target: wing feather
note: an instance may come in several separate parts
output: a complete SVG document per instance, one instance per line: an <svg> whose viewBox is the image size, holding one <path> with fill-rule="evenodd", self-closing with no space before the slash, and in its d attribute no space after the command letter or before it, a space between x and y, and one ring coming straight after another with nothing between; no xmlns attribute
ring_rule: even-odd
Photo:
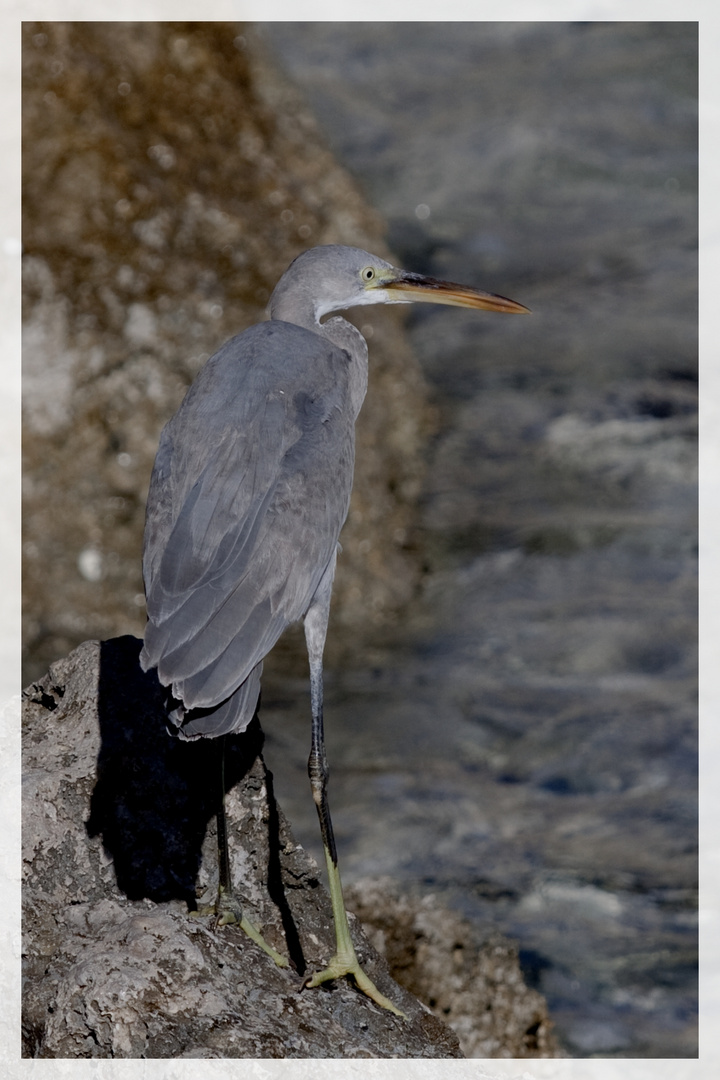
<svg viewBox="0 0 720 1080"><path fill-rule="evenodd" d="M354 454L354 417L349 407L348 354L307 330L284 323L264 323L231 340L206 365L162 435L150 489L144 556L148 620L141 662L146 669L157 665L160 679L188 709L207 708L224 701L251 675L288 624L304 616L325 570L335 555L338 536L348 510Z"/></svg>

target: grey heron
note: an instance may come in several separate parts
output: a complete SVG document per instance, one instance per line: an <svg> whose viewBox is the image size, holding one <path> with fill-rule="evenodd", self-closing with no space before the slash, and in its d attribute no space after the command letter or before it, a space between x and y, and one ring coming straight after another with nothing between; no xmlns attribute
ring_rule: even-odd
<svg viewBox="0 0 720 1080"><path fill-rule="evenodd" d="M353 480L355 423L368 387L368 349L363 335L343 317L322 318L330 313L364 304L427 302L510 313L528 312L526 307L501 296L403 271L361 249L332 245L307 250L294 260L271 294L268 319L226 342L205 364L161 435L147 502L143 563L148 619L140 661L144 671L156 667L159 680L168 690L168 716L180 739L212 738L245 730L257 708L263 660L288 625L303 619L309 661L312 731L308 770L321 828L335 924L336 949L327 966L304 981L310 988L347 975L379 1005L401 1015L361 969L350 935L327 796L328 769L323 736L323 655L340 532L347 516ZM236 920L279 964L286 963L240 912ZM229 869L221 865L221 893L230 891ZM234 907L227 896L218 896L228 922Z"/></svg>

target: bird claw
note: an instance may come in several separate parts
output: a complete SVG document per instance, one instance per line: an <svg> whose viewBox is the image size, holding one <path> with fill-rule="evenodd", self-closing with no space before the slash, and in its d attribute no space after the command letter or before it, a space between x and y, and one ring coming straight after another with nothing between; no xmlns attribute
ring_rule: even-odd
<svg viewBox="0 0 720 1080"><path fill-rule="evenodd" d="M379 990L362 969L356 956L344 958L336 954L322 971L307 976L300 987L301 991L306 988L314 988L326 982L347 976L351 978L359 990L381 1007L406 1020L406 1014L401 1011L386 997Z"/></svg>
<svg viewBox="0 0 720 1080"><path fill-rule="evenodd" d="M289 967L289 961L275 950L243 913L241 904L234 895L220 887L215 904L206 906L196 912L192 912L190 916L215 915L214 929L227 925L236 925L270 957L278 967Z"/></svg>
<svg viewBox="0 0 720 1080"><path fill-rule="evenodd" d="M220 885L214 903L206 903L190 913L191 918L214 917L214 929L225 925L240 924L243 917L241 904L234 895Z"/></svg>
<svg viewBox="0 0 720 1080"><path fill-rule="evenodd" d="M244 917L241 904L232 893L229 893L221 887L219 890L215 906L215 929L227 925L241 925Z"/></svg>

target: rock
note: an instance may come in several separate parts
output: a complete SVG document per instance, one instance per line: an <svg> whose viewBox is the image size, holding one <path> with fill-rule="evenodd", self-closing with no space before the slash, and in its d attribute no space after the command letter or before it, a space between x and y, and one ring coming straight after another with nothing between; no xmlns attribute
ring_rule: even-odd
<svg viewBox="0 0 720 1080"><path fill-rule="evenodd" d="M299 251L323 243L351 243L388 258L382 222L329 152L307 108L263 55L251 32L231 23L62 23L24 24L25 195L23 228L25 652L25 684L86 638L143 632L144 612L140 559L146 493L161 427L169 420L201 365L225 340L262 319L271 289ZM423 380L406 341L398 308L360 309L357 323L372 341L369 395L359 421L355 490L338 569L328 654L331 660L391 624L417 589L422 567L411 537L422 473L421 446L430 421ZM294 656L292 634L281 648Z"/></svg>
<svg viewBox="0 0 720 1080"><path fill-rule="evenodd" d="M430 1008L456 1032L464 1055L469 1058L526 1058L563 1056L558 1050L545 998L525 985L519 964L516 947L494 930L486 935L443 905L431 894L418 898L399 894L398 886L389 878L359 880L345 890L349 905L357 915L374 946L385 957L396 980Z"/></svg>
<svg viewBox="0 0 720 1080"><path fill-rule="evenodd" d="M215 817L220 797L220 743L208 739L184 744L166 733L160 684L138 667L140 640L130 637L84 643L23 693L23 797L24 1055L32 1057L456 1057L472 1057L547 1057L556 1053L544 999L524 985L513 946L494 934L487 938L430 898L402 898L391 881L367 881L345 891L368 931L350 914L358 955L372 979L408 1016L403 1021L374 1005L345 980L300 993L303 976L328 961L334 945L331 905L313 859L297 844L273 794L273 779L261 756L263 737L257 717L247 732L226 741L225 784L234 885L245 912L275 948L290 958L291 969L280 969L234 925L215 929L213 917L188 912L215 897L217 886Z"/></svg>
<svg viewBox="0 0 720 1080"><path fill-rule="evenodd" d="M42 1057L462 1057L454 1033L390 978L386 966L355 922L357 951L370 976L408 1015L405 1021L375 1006L345 980L300 994L302 975L329 960L334 941L329 897L318 881L317 866L296 843L272 793L272 779L261 758L262 734L256 720L246 734L229 740L226 762L227 803L236 889L250 918L262 929L269 942L291 958L293 969L280 969L235 926L213 929L211 917L190 917L186 904L195 904L195 882L212 896L216 887L214 837L208 825L218 807L219 745L209 740L185 744L166 735L157 681L138 669L139 640L128 636L104 642L85 642L24 694L23 837L24 901L24 1055Z"/></svg>

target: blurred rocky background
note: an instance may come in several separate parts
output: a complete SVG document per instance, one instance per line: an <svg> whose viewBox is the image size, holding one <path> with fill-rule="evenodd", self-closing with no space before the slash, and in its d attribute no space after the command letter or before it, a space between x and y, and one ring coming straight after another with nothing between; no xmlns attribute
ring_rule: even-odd
<svg viewBox="0 0 720 1080"><path fill-rule="evenodd" d="M326 696L332 801L345 880L390 875L408 896L439 898L476 926L495 926L518 940L525 978L546 995L559 1039L573 1056L688 1057L696 1055L696 405L697 25L688 23L271 24L251 28L208 24L51 24L25 27L26 604L27 682L83 638L143 631L139 560L144 496L158 434L202 361L222 340L259 318L276 278L299 249L327 241L360 244L406 267L508 294L534 310L522 320L418 305L405 315L411 354L397 310L363 309L357 321L370 341L371 389L359 432L357 493L343 541ZM305 771L308 748L307 684L292 636L264 681L262 722L278 795L301 844L317 854L318 837Z"/></svg>
<svg viewBox="0 0 720 1080"><path fill-rule="evenodd" d="M387 255L382 221L328 151L301 99L247 45L240 27L224 24L26 23L23 32L24 91L23 342L24 412L24 685L81 640L128 632L142 635L145 622L140 560L145 499L159 434L203 362L229 337L261 319L275 282L298 252L320 243L347 243ZM421 376L392 310L375 309L358 323L373 340L373 384L358 432L358 469L350 521L344 535L335 618L354 634L391 623L419 584L419 560L410 535L420 484L422 435L429 425ZM331 648L341 649L342 633L331 635Z"/></svg>

